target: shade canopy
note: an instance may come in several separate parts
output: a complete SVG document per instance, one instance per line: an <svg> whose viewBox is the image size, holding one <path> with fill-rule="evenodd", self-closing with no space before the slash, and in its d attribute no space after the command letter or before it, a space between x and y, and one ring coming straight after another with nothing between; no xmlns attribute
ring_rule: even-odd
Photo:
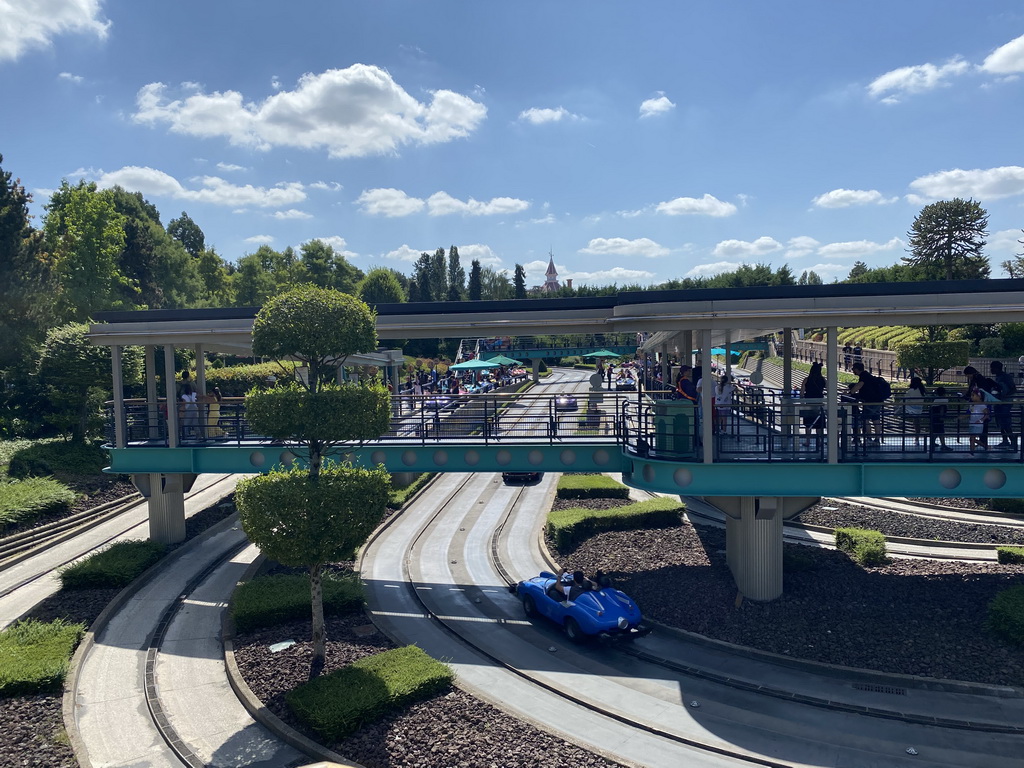
<svg viewBox="0 0 1024 768"><path fill-rule="evenodd" d="M448 366L450 370L485 370L500 367L501 363L490 360L486 361L475 358L470 360Z"/></svg>
<svg viewBox="0 0 1024 768"><path fill-rule="evenodd" d="M608 357L618 358L623 356L622 354L613 352L608 350L600 350L593 352L582 355L582 357L601 357L610 358Z"/></svg>
<svg viewBox="0 0 1024 768"><path fill-rule="evenodd" d="M487 360L490 363L496 363L503 366L514 365L522 365L522 362L503 355L499 355Z"/></svg>

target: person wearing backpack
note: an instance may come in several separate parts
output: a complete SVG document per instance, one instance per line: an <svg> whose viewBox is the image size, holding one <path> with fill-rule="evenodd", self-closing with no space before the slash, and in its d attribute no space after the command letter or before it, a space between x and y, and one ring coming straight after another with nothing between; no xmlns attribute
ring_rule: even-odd
<svg viewBox="0 0 1024 768"><path fill-rule="evenodd" d="M891 395L891 387L887 381L868 372L862 363L854 363L852 371L860 380L850 388L850 394L860 402L860 419L863 432L865 448L870 438L875 446L879 445L882 433L882 402Z"/></svg>
<svg viewBox="0 0 1024 768"><path fill-rule="evenodd" d="M992 406L996 422L1000 431L1002 439L997 448L1017 451L1017 442L1012 427L1012 406L1009 402L1013 400L1016 390L1016 386L1011 375L1004 371L1004 367L1001 361L991 361L990 366L990 371L996 386L996 395L1000 402Z"/></svg>

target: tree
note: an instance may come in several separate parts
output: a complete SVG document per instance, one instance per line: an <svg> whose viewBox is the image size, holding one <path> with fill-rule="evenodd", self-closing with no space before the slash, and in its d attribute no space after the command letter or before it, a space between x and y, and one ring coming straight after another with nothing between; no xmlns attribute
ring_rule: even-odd
<svg viewBox="0 0 1024 768"><path fill-rule="evenodd" d="M1000 266L1006 272L1010 278L1024 278L1024 250L1020 253L1014 255L1013 259L1001 262ZM1024 239L1016 241L1024 247Z"/></svg>
<svg viewBox="0 0 1024 768"><path fill-rule="evenodd" d="M485 300L500 300L512 298L514 294L514 289L512 283L507 274L497 271L490 267L483 267L480 274L481 282L481 298Z"/></svg>
<svg viewBox="0 0 1024 768"><path fill-rule="evenodd" d="M904 262L920 268L926 279L939 279L952 280L986 278L990 271L988 259L981 253L986 243L988 214L975 200L952 199L926 205L914 220L909 236L910 256L903 257Z"/></svg>
<svg viewBox="0 0 1024 768"><path fill-rule="evenodd" d="M202 251L196 259L196 268L204 287L203 303L209 306L220 307L231 305L232 299L229 284L229 275L227 265L214 249L210 248Z"/></svg>
<svg viewBox="0 0 1024 768"><path fill-rule="evenodd" d="M480 260L474 259L471 263L468 286L468 299L471 301L478 301L482 299L483 291L481 268Z"/></svg>
<svg viewBox="0 0 1024 768"><path fill-rule="evenodd" d="M452 245L449 250L448 257L447 286L447 301L464 301L466 292L465 283L466 278L465 271L461 265L459 254L456 246Z"/></svg>
<svg viewBox="0 0 1024 768"><path fill-rule="evenodd" d="M325 663L325 632L321 584L323 565L350 557L382 518L391 482L384 468L369 470L325 462L327 451L377 438L390 428L390 400L386 388L365 382L341 385L333 382L335 368L344 365L347 356L376 349L375 317L366 304L347 294L306 285L269 299L258 313L253 325L253 354L278 359L299 359L307 368L306 381L275 389L250 392L245 399L248 422L258 433L305 448L306 471L273 469L269 474L241 482L235 497L244 531L267 556L287 565L308 567L312 600L312 642L311 679L319 675Z"/></svg>
<svg viewBox="0 0 1024 768"><path fill-rule="evenodd" d="M448 291L447 262L445 251L443 248L438 248L430 259L429 270L429 274L430 296L432 301L442 301L446 300Z"/></svg>
<svg viewBox="0 0 1024 768"><path fill-rule="evenodd" d="M372 307L384 303L405 303L406 297L401 285L393 270L387 268L379 267L369 271L359 285L358 295L361 300Z"/></svg>
<svg viewBox="0 0 1024 768"><path fill-rule="evenodd" d="M970 348L970 341L923 341L919 342L906 342L896 346L897 364L908 369L916 369L922 372L926 383L930 388L940 373L950 368L967 365Z"/></svg>
<svg viewBox="0 0 1024 768"><path fill-rule="evenodd" d="M171 220L167 227L167 233L182 245L185 250L193 257L198 257L205 249L205 235L199 226L183 211L179 218Z"/></svg>
<svg viewBox="0 0 1024 768"><path fill-rule="evenodd" d="M514 290L514 299L526 299L525 270L522 265L515 263L513 282Z"/></svg>

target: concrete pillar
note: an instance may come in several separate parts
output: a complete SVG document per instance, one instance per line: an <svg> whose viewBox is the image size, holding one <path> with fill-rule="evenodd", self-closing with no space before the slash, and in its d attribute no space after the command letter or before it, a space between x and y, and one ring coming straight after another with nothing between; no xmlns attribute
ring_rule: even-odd
<svg viewBox="0 0 1024 768"><path fill-rule="evenodd" d="M401 383L400 378L400 370L398 365L394 364L389 368L393 394L392 405L392 412L397 415L400 415L400 407L401 401L398 395Z"/></svg>
<svg viewBox="0 0 1024 768"><path fill-rule="evenodd" d="M165 370L165 391L167 412L168 447L175 448L179 446L179 425L175 375L174 347L168 343L164 348Z"/></svg>
<svg viewBox="0 0 1024 768"><path fill-rule="evenodd" d="M159 436L159 408L157 392L155 345L146 345L145 351L146 391L148 438L156 440Z"/></svg>
<svg viewBox="0 0 1024 768"><path fill-rule="evenodd" d="M683 349L680 358L680 363L693 366L693 355L692 351L694 347L693 330L683 331L682 337Z"/></svg>
<svg viewBox="0 0 1024 768"><path fill-rule="evenodd" d="M186 535L184 506L184 493L191 488L196 475L169 474L154 474L132 475L132 481L140 492L148 501L150 540L166 544L178 543L184 540Z"/></svg>
<svg viewBox="0 0 1024 768"><path fill-rule="evenodd" d="M206 395L206 363L204 346L201 344L196 344L194 348L196 363L196 387L198 396L202 397Z"/></svg>
<svg viewBox="0 0 1024 768"><path fill-rule="evenodd" d="M792 358L793 354L792 335L792 328L784 328L783 353L783 387L784 395L788 397L792 391Z"/></svg>
<svg viewBox="0 0 1024 768"><path fill-rule="evenodd" d="M664 389L672 389L673 383L671 380L671 367L669 361L669 348L667 344L661 347L661 361L662 381Z"/></svg>
<svg viewBox="0 0 1024 768"><path fill-rule="evenodd" d="M826 329L827 380L826 401L826 418L827 462L831 464L838 464L838 450L840 426L838 415L838 382L839 376L837 327L833 326Z"/></svg>
<svg viewBox="0 0 1024 768"><path fill-rule="evenodd" d="M532 366L532 378L534 383L539 383L540 379L540 366L541 358L534 358L531 360Z"/></svg>
<svg viewBox="0 0 1024 768"><path fill-rule="evenodd" d="M782 500L776 497L716 497L707 499L726 514L726 558L738 589L745 598L757 601L771 601L781 596L783 589L783 519Z"/></svg>
<svg viewBox="0 0 1024 768"><path fill-rule="evenodd" d="M700 406L702 411L701 430L701 437L703 444L703 463L712 463L714 459L713 431L714 385L711 368L712 359L711 350L711 330L702 330L700 334L701 363L702 369L702 390L700 394Z"/></svg>
<svg viewBox="0 0 1024 768"><path fill-rule="evenodd" d="M111 347L114 420L115 432L115 448L122 448L126 447L126 428L127 424L125 414L122 361L122 346L115 345Z"/></svg>
<svg viewBox="0 0 1024 768"><path fill-rule="evenodd" d="M731 356L732 358L731 349L731 331L726 331L725 345L724 347L726 351L725 358L725 373L731 377Z"/></svg>

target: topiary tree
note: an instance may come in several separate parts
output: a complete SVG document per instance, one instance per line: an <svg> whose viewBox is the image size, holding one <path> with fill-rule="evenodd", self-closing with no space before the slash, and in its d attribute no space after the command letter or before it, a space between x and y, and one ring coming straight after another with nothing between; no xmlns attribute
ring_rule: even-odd
<svg viewBox="0 0 1024 768"><path fill-rule="evenodd" d="M932 386L939 372L953 367L964 366L968 361L970 346L970 341L933 341L923 342L903 342L896 346L897 362L901 367L917 369L922 372L927 386Z"/></svg>
<svg viewBox="0 0 1024 768"><path fill-rule="evenodd" d="M246 397L247 419L256 432L299 446L298 457L305 460L306 469L273 469L268 475L242 481L235 495L244 531L266 554L284 564L309 568L312 603L312 640L311 679L319 675L325 663L325 633L321 581L324 564L350 558L383 516L390 486L389 474L382 468L372 470L358 469L348 464L324 463L327 453L375 439L389 429L390 399L385 388L368 383L337 385L333 373L351 355L376 349L375 315L363 301L334 290L305 285L270 299L257 314L253 330L253 353L260 356L297 359L309 368L307 380L270 390L252 390Z"/></svg>

